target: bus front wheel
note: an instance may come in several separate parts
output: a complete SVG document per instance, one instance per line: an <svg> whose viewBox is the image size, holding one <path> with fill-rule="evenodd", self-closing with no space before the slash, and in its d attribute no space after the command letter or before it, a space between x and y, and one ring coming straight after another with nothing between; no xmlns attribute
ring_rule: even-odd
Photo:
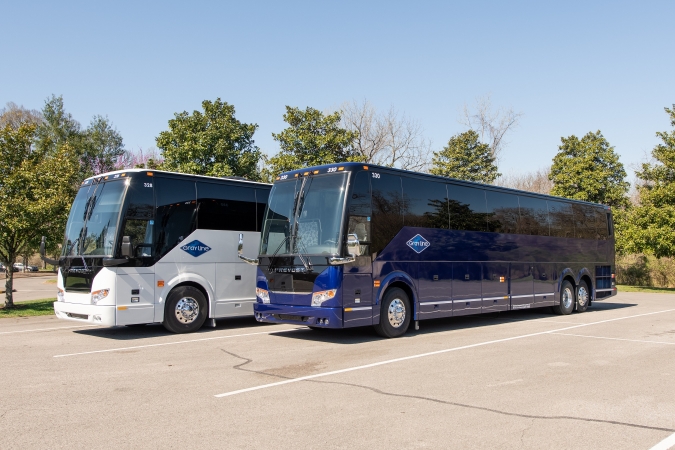
<svg viewBox="0 0 675 450"><path fill-rule="evenodd" d="M191 286L182 286L174 289L170 292L166 302L163 325L168 330L175 333L187 333L196 331L204 324L208 312L206 299L201 291Z"/></svg>
<svg viewBox="0 0 675 450"><path fill-rule="evenodd" d="M558 305L553 306L554 313L561 315L568 315L572 313L575 307L576 300L575 295L575 290L572 284L567 280L562 282L560 294L560 301Z"/></svg>
<svg viewBox="0 0 675 450"><path fill-rule="evenodd" d="M384 337L391 338L402 336L408 329L411 319L412 310L410 306L410 301L405 291L399 288L392 288L387 291L384 296L381 305L379 324L375 325L375 329L378 334Z"/></svg>

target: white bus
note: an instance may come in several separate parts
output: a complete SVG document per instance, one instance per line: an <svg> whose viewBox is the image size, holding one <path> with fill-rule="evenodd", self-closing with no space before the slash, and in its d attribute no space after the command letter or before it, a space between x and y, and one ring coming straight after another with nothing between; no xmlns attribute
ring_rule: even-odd
<svg viewBox="0 0 675 450"><path fill-rule="evenodd" d="M104 173L83 181L69 214L62 251L58 262L44 257L44 245L40 251L47 262L58 265L57 301L53 304L57 318L110 326L162 323L168 330L179 333L196 331L208 320L213 327L217 318L254 314L256 269L235 257L240 232L249 237L251 243L259 240L261 224L271 185L232 178L217 178L141 169Z"/></svg>

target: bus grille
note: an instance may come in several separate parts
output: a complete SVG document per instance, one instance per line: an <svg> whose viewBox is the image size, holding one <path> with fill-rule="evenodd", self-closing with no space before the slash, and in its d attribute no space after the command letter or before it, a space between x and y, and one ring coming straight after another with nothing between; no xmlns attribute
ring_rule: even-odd
<svg viewBox="0 0 675 450"><path fill-rule="evenodd" d="M308 318L309 317L297 315L280 314L276 314L275 317L281 320L285 320L296 321L305 322Z"/></svg>

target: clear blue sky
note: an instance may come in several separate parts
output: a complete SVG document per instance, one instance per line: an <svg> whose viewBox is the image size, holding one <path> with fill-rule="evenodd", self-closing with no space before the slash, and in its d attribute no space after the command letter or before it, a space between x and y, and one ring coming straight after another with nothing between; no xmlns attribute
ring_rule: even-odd
<svg viewBox="0 0 675 450"><path fill-rule="evenodd" d="M269 155L278 150L270 134L284 128L282 117L285 105L331 109L345 101L366 99L382 110L392 105L420 123L437 150L454 134L464 130L457 121L462 104L491 93L494 106L510 107L524 114L520 127L511 134L500 165L503 173L528 171L550 164L561 137L600 129L619 154L627 169L640 162L657 142L654 132L671 129L664 107L675 103L675 40L672 27L675 1L618 2L566 1L554 5L550 2L443 1L237 2L36 2L28 0L21 2L3 2L0 27L4 47L0 59L0 106L9 101L39 110L50 94L63 95L66 109L85 126L95 114L108 115L122 135L127 149L150 148L175 112L198 109L202 100L220 98L236 106L238 120L260 124L255 141Z"/></svg>

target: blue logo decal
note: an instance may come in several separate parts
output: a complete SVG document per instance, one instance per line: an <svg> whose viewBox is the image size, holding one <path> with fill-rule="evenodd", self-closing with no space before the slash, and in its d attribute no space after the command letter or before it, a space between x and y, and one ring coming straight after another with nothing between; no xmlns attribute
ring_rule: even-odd
<svg viewBox="0 0 675 450"><path fill-rule="evenodd" d="M186 252L195 257L201 256L203 254L211 250L212 248L203 243L198 240L195 240L183 246L182 245L181 249Z"/></svg>
<svg viewBox="0 0 675 450"><path fill-rule="evenodd" d="M408 241L407 240L407 245L417 253L420 253L430 246L430 243L423 237L419 234L418 234L412 238Z"/></svg>

